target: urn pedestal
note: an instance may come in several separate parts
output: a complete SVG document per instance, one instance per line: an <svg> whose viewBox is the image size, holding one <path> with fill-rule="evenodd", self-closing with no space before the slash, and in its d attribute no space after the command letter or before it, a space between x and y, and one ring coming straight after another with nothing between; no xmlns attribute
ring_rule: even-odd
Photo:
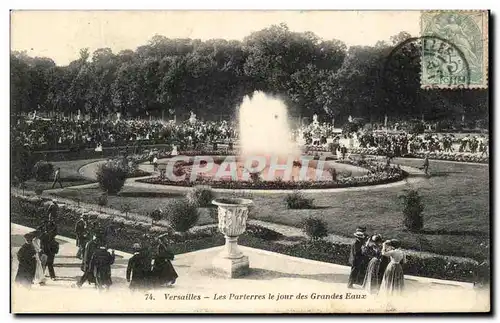
<svg viewBox="0 0 500 323"><path fill-rule="evenodd" d="M218 226L219 230L225 237L225 245L223 250L212 262L215 271L228 278L233 278L247 274L249 270L249 262L248 257L244 255L239 249L237 244L238 236L245 232L246 228L246 222L248 217L249 207L253 202L251 200L238 198L223 198L213 200L212 203L218 206Z"/></svg>

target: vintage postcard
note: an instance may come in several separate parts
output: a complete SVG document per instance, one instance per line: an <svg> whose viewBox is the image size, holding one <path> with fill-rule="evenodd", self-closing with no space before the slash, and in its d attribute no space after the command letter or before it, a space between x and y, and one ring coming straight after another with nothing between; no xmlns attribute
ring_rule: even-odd
<svg viewBox="0 0 500 323"><path fill-rule="evenodd" d="M490 312L490 108L488 78L488 11L12 11L11 16L10 95L11 170L10 174L11 312L16 313L471 313Z"/></svg>

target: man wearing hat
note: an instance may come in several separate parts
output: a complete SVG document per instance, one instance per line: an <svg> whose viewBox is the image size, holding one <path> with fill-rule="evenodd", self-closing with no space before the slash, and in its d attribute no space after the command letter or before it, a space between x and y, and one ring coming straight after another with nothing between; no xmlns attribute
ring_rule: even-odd
<svg viewBox="0 0 500 323"><path fill-rule="evenodd" d="M365 257L362 252L362 247L365 243L366 237L366 227L358 227L354 235L356 239L352 245L349 258L349 263L351 266L351 271L349 277L348 284L348 288L353 288L353 284L361 285L364 279L364 272L363 268L366 262L364 259Z"/></svg>
<svg viewBox="0 0 500 323"><path fill-rule="evenodd" d="M423 164L423 167L422 167L425 173L425 175L426 175L430 174L428 173L429 165L429 153L426 153L425 156Z"/></svg>
<svg viewBox="0 0 500 323"><path fill-rule="evenodd" d="M89 225L88 222L88 214L84 213L76 223L75 225L76 241L76 245L78 249L76 257L80 259L82 259L82 255L85 247L86 242L87 230Z"/></svg>
<svg viewBox="0 0 500 323"><path fill-rule="evenodd" d="M134 291L143 289L148 288L151 269L151 260L146 251L142 249L141 245L138 243L134 243L133 248L134 252L133 256L129 259L127 268L126 275L127 282L130 282L129 288Z"/></svg>
<svg viewBox="0 0 500 323"><path fill-rule="evenodd" d="M33 233L28 233L24 235L25 242L18 251L17 256L19 262L17 274L15 278L15 282L22 285L26 287L30 287L33 282L35 276L36 268L36 251L32 243L35 236Z"/></svg>
<svg viewBox="0 0 500 323"><path fill-rule="evenodd" d="M59 207L56 199L52 199L47 209L47 214L53 219L51 220L56 220L58 216L58 213Z"/></svg>
<svg viewBox="0 0 500 323"><path fill-rule="evenodd" d="M95 283L95 278L93 272L92 262L92 258L95 252L99 245L98 236L94 234L91 241L87 242L86 244L82 261L81 269L84 273L80 279L77 283L77 287L81 287L87 280L90 283Z"/></svg>

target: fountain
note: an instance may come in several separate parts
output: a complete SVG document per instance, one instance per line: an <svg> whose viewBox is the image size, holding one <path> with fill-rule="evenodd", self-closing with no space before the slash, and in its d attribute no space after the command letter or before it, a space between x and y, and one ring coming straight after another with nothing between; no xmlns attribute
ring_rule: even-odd
<svg viewBox="0 0 500 323"><path fill-rule="evenodd" d="M239 123L241 154L243 156L261 155L296 156L300 156L300 151L291 136L292 132L290 129L287 108L283 101L262 92L256 91L251 97L246 95L239 109Z"/></svg>

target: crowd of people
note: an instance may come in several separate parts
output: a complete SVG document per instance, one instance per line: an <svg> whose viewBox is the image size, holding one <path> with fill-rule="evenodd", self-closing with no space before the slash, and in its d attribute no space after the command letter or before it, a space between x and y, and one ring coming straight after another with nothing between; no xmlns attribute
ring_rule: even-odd
<svg viewBox="0 0 500 323"><path fill-rule="evenodd" d="M376 294L386 296L394 296L401 295L404 289L404 276L402 264L406 263L405 256L402 250L400 241L393 239L384 241L381 235L377 234L371 236L366 234L366 227L358 227L354 235L356 239L351 247L349 261L351 268L347 288L353 288L355 284L360 286L370 294Z"/></svg>
<svg viewBox="0 0 500 323"><path fill-rule="evenodd" d="M45 272L47 269L50 279L55 280L56 276L54 268L55 255L59 252L59 243L56 239L58 232L56 221L58 208L57 203L53 202L48 206L46 220L34 231L24 235L25 242L18 251L17 256L19 264L17 274L15 278L15 282L24 286L29 286L33 284L45 285L46 281Z"/></svg>
<svg viewBox="0 0 500 323"><path fill-rule="evenodd" d="M377 148L394 153L394 155L399 156L405 155L409 153L424 152L455 152L457 147L459 152L481 153L481 156L488 154L488 138L483 135L467 135L462 138L458 138L453 134L430 134L420 135L403 133L393 134L381 133L371 133L361 134L358 138L360 148Z"/></svg>
<svg viewBox="0 0 500 323"><path fill-rule="evenodd" d="M95 120L54 119L34 119L18 118L11 126L12 137L19 145L28 147L32 150L52 150L79 149L116 146L139 144L151 144L174 143L183 146L196 146L202 143L208 143L220 141L231 141L237 137L236 127L227 121L215 122L187 121L177 124L173 122L137 120L109 119Z"/></svg>
<svg viewBox="0 0 500 323"><path fill-rule="evenodd" d="M50 279L56 280L56 274L54 270L54 259L59 250L59 242L55 239L58 233L57 224L57 202L53 201L47 211L47 217L43 224L34 231L24 235L25 242L17 252L18 266L15 282L28 288L35 284L42 286L46 284L45 271L48 270ZM83 214L75 225L76 245L78 250L75 256L82 261L80 268L83 273L74 286L81 288L85 283L93 284L98 290L109 289L113 283L111 267L115 261L115 251L109 248L109 238L113 231L111 227L101 228L96 221L89 221L87 214ZM134 252L133 256L129 259L126 274L126 280L130 282L129 287L133 291L164 287L175 284L178 275L171 262L174 258L173 252L169 249L163 235L148 239L150 243L143 245L136 243L132 246Z"/></svg>
<svg viewBox="0 0 500 323"><path fill-rule="evenodd" d="M48 150L81 149L85 148L98 149L104 147L143 144L175 144L181 149L196 149L205 144L213 144L219 142L229 143L231 147L238 139L238 128L236 124L226 121L204 121L192 119L180 123L159 121L111 119L92 120L56 119L33 119L19 118L11 127L12 138L19 144L28 147L32 150ZM399 131L395 132L382 130L366 131L360 130L354 133L346 134L329 123L319 123L316 118L313 123L300 126L292 131L291 136L299 144L316 146L332 144L338 149L343 145L353 148L376 148L394 155L399 156L420 152L467 152L488 155L488 137L484 135L468 135L461 137L451 134L441 134L435 133L415 134Z"/></svg>

